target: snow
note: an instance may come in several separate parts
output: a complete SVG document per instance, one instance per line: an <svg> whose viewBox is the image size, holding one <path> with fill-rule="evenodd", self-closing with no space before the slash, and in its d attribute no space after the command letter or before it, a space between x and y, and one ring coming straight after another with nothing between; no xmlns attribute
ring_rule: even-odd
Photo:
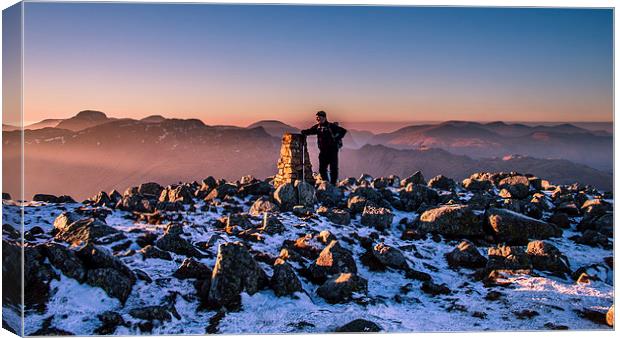
<svg viewBox="0 0 620 338"><path fill-rule="evenodd" d="M610 278L584 285L542 273L537 276L521 275L505 276L512 284L507 287L487 288L470 277L474 270L452 270L443 256L454 249L458 241L400 240L401 227L398 223L402 218L415 219L417 215L411 212L394 211L394 222L391 228L378 237L388 245L401 248L411 267L430 274L436 284L446 284L452 291L450 295L430 296L420 290L421 282L406 278L402 272L391 270L383 272L370 271L359 260L365 249L342 239L339 244L353 252L360 275L368 280L368 297L360 296L354 301L344 304L329 304L315 293L318 286L300 277L305 292L289 297L278 297L270 290L264 290L252 295L242 294L242 311L226 314L218 326L219 333L276 333L329 332L354 319L363 318L373 321L389 332L413 332L507 330L542 330L548 322L580 330L610 328L579 317L575 311L589 308L604 311L613 303L614 289ZM124 307L118 300L106 295L104 291L78 282L61 274L61 280L52 282L52 296L44 313L26 312L24 333L29 334L39 329L44 319L54 315L53 326L81 335L91 335L100 324L97 315L105 311L117 311L126 321L139 322L128 314L130 309L150 305L163 305L171 295L178 293L174 306L182 318L156 325L151 334L203 334L215 312L201 310L192 280L180 280L171 276L185 257L172 253L173 260L143 259L140 253L120 259L132 269L141 269L154 280L149 284L139 279ZM350 225L335 225L319 216L304 220L290 213L282 213L278 216L288 230L282 234L266 235L263 242L252 243L252 249L277 257L284 239L293 240L308 232L328 230L339 240L353 235L367 236L376 231L360 224L360 216L353 218ZM196 212L182 211L187 239L193 242L208 241L213 235L221 237L209 250L213 255L199 260L213 268L217 244L237 239L213 227L213 222L224 214L220 205L215 212L201 212L201 202L196 205ZM603 264L603 258L614 255L612 251L576 244L567 238L578 233L572 229L565 231L563 237L549 240L568 257L572 270L596 263ZM25 204L25 231L39 225L49 234L53 221L62 211L75 209L82 204L53 205L39 202ZM145 231L162 234L166 226L138 223L126 218L127 212L115 210L105 219L109 225L125 232L128 239L134 240ZM3 210L4 222L19 227L19 207L4 201ZM514 313L525 309L536 310L540 315L524 320L517 319ZM116 335L135 335L141 333L137 327L118 327ZM484 296L491 290L500 291L504 296L497 301L487 301ZM267 264L259 263L269 275L272 270ZM486 314L485 318L473 317L477 311ZM241 204L247 212L250 204L245 200ZM252 222L258 224L262 217L255 217ZM479 247L480 252L485 254L487 248ZM139 250L135 242L130 249ZM574 229L578 219L572 219Z"/></svg>

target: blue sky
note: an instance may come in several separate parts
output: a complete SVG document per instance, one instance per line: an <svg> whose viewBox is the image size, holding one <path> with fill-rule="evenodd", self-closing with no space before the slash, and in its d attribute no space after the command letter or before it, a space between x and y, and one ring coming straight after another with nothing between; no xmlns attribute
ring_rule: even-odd
<svg viewBox="0 0 620 338"><path fill-rule="evenodd" d="M151 114L202 118L204 122L242 124L261 119L300 120L319 108L339 114L340 120L378 120L395 121L464 119L469 120L608 121L612 119L613 77L612 71L613 15L611 10L581 9L382 7L163 4L27 3L25 7L25 110L29 120L69 116L82 109L98 109L114 116L142 117Z"/></svg>

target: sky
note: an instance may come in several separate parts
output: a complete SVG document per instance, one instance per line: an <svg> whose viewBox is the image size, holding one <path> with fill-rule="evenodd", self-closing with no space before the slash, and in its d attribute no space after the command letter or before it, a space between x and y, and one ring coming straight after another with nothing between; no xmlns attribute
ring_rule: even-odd
<svg viewBox="0 0 620 338"><path fill-rule="evenodd" d="M67 118L84 109L100 110L114 117L140 118L154 114L182 118L198 118L209 124L247 125L258 120L274 119L292 123L313 121L316 110L326 110L331 120L384 122L429 120L516 121L611 121L613 117L613 15L610 9L585 9L376 7L248 5L67 3L25 3L24 23L24 121L34 122L47 118Z"/></svg>

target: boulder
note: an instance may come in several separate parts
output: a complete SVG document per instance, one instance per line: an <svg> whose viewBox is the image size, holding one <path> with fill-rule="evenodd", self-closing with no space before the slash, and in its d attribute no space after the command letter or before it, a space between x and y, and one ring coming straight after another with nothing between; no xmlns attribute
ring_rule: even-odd
<svg viewBox="0 0 620 338"><path fill-rule="evenodd" d="M488 249L488 259L486 267L487 271L497 270L502 271L523 272L530 273L533 267L530 259L523 247L507 246L500 246L498 247L492 247Z"/></svg>
<svg viewBox="0 0 620 338"><path fill-rule="evenodd" d="M220 244L212 276L210 288L208 294L208 304L214 307L223 307L229 310L235 310L239 308L241 304L241 292L246 292L251 295L257 292L269 283L266 274L255 261L246 246L239 242L230 242L228 243Z"/></svg>
<svg viewBox="0 0 620 338"><path fill-rule="evenodd" d="M303 290L302 285L294 270L291 265L282 259L278 258L275 262L273 269L273 275L270 281L270 285L274 292L278 297L289 295Z"/></svg>
<svg viewBox="0 0 620 338"><path fill-rule="evenodd" d="M443 235L449 237L474 237L484 235L483 226L483 217L467 205L455 204L453 205L445 205L437 208L429 209L422 213L415 225L417 230L423 233L434 233Z"/></svg>
<svg viewBox="0 0 620 338"><path fill-rule="evenodd" d="M428 184L427 184L429 188L444 190L453 190L456 185L455 181L454 180L449 178L442 175L438 175L429 180Z"/></svg>
<svg viewBox="0 0 620 338"><path fill-rule="evenodd" d="M115 269L109 268L96 268L98 269L88 270L86 277L86 283L93 286L102 288L108 296L116 298L120 300L124 304L131 293L134 281L126 275Z"/></svg>
<svg viewBox="0 0 620 338"><path fill-rule="evenodd" d="M368 320L362 319L356 319L340 327L336 328L335 332L363 333L370 332L380 332L383 330L380 326L373 322Z"/></svg>
<svg viewBox="0 0 620 338"><path fill-rule="evenodd" d="M485 267L487 263L487 259L483 256L480 253L473 243L467 240L463 240L454 250L446 254L446 259L450 267L455 268L462 267L466 268L475 269Z"/></svg>
<svg viewBox="0 0 620 338"><path fill-rule="evenodd" d="M261 196L253 203L248 213L253 216L262 216L264 212L270 213L279 211L279 207L266 196Z"/></svg>
<svg viewBox="0 0 620 338"><path fill-rule="evenodd" d="M76 280L81 283L84 282L86 275L86 271L83 266L82 262L73 251L59 244L51 242L41 245L41 250L43 255L48 258L49 262L67 276Z"/></svg>
<svg viewBox="0 0 620 338"><path fill-rule="evenodd" d="M156 198L160 197L161 193L164 189L162 186L157 183L153 182L149 182L147 183L143 183L139 185L137 189L137 193L150 198Z"/></svg>
<svg viewBox="0 0 620 338"><path fill-rule="evenodd" d="M534 269L558 273L570 273L569 263L567 257L560 252L557 248L550 243L538 240L537 241L533 241L528 244L526 253L528 254Z"/></svg>
<svg viewBox="0 0 620 338"><path fill-rule="evenodd" d="M119 231L109 226L100 220L92 218L82 219L74 222L63 228L61 224L62 230L56 232L55 239L69 243L73 245L79 245L87 243L108 243L117 240L125 239L125 236Z"/></svg>
<svg viewBox="0 0 620 338"><path fill-rule="evenodd" d="M269 196L273 191L273 186L266 182L256 180L246 184L242 184L238 191L238 196L243 197L250 195L257 196Z"/></svg>
<svg viewBox="0 0 620 338"><path fill-rule="evenodd" d="M350 195L347 200L347 207L350 211L351 213L356 214L362 212L368 202L368 200L364 197L356 195Z"/></svg>
<svg viewBox="0 0 620 338"><path fill-rule="evenodd" d="M415 173L410 176L406 178L401 180L400 183L401 187L405 187L410 184L419 185L425 185L427 184L422 173L420 171L416 171Z"/></svg>
<svg viewBox="0 0 620 338"><path fill-rule="evenodd" d="M181 237L182 231L182 226L176 224L172 224L168 226L164 235L155 242L155 246L163 250L168 251L182 255L190 257L202 257L202 254L189 242L185 239Z"/></svg>
<svg viewBox="0 0 620 338"><path fill-rule="evenodd" d="M487 219L497 241L512 244L525 244L531 239L546 239L552 237L558 237L562 235L562 230L555 225L526 216L506 209L490 208L487 212Z"/></svg>
<svg viewBox="0 0 620 338"><path fill-rule="evenodd" d="M158 248L151 245L146 246L140 250L141 255L142 253L143 260L150 258L154 258L171 261L172 257L169 252L158 249Z"/></svg>
<svg viewBox="0 0 620 338"><path fill-rule="evenodd" d="M614 306L612 303L612 305L609 309L606 314L606 324L611 327L614 327Z"/></svg>
<svg viewBox="0 0 620 338"><path fill-rule="evenodd" d="M330 276L346 272L357 273L357 266L351 252L343 248L338 241L333 240L321 251L317 259L309 268L310 277L314 281L319 283L325 280Z"/></svg>
<svg viewBox="0 0 620 338"><path fill-rule="evenodd" d="M297 201L296 205L301 205L309 208L313 207L316 202L315 190L314 186L307 182L302 180L296 180L294 186L297 193Z"/></svg>
<svg viewBox="0 0 620 338"><path fill-rule="evenodd" d="M343 194L341 190L333 185L327 181L321 181L318 186L316 190L316 197L319 203L326 206L337 206L342 198L343 198Z"/></svg>
<svg viewBox="0 0 620 338"><path fill-rule="evenodd" d="M211 278L212 270L206 265L190 257L185 259L182 264L173 274L173 276L179 279L207 279Z"/></svg>
<svg viewBox="0 0 620 338"><path fill-rule="evenodd" d="M181 185L169 186L162 190L158 200L161 202L168 202L172 203L179 202L185 204L189 204L193 203L193 193L189 186L185 184Z"/></svg>
<svg viewBox="0 0 620 338"><path fill-rule="evenodd" d="M467 178L462 181L463 186L466 190L478 192L491 190L493 187L493 182L488 180L479 180L468 178Z"/></svg>
<svg viewBox="0 0 620 338"><path fill-rule="evenodd" d="M132 317L148 321L157 321L162 322L171 321L172 317L170 313L167 308L167 307L159 305L153 306L148 306L137 308L133 308L129 310L129 313Z"/></svg>
<svg viewBox="0 0 620 338"><path fill-rule="evenodd" d="M211 201L217 199L222 200L227 197L231 197L236 195L238 191L238 187L236 185L228 183L224 183L219 185L215 188L210 191L208 195L203 199L206 201Z"/></svg>
<svg viewBox="0 0 620 338"><path fill-rule="evenodd" d="M280 210L285 211L290 211L296 205L298 200L297 196L297 192L294 185L291 183L284 183L277 188L274 193L274 199L279 206Z"/></svg>
<svg viewBox="0 0 620 338"><path fill-rule="evenodd" d="M318 215L325 216L331 223L339 225L346 225L350 224L351 220L351 216L349 212L345 210L336 208L332 208L328 209L322 206L323 209L319 208L320 209L316 211Z"/></svg>
<svg viewBox="0 0 620 338"><path fill-rule="evenodd" d="M405 270L409 269L409 264L408 266L407 260L403 253L399 250L393 247L387 245L383 243L379 243L373 247L372 252L373 255L383 266L399 270Z"/></svg>
<svg viewBox="0 0 620 338"><path fill-rule="evenodd" d="M381 207L375 207L370 205L366 205L362 214L361 220L361 224L381 230L389 229L391 227L393 219L393 214L389 209Z"/></svg>
<svg viewBox="0 0 620 338"><path fill-rule="evenodd" d="M44 311L50 296L50 285L53 279L60 280L59 276L50 265L44 262L45 257L42 254L39 246L30 246L28 245L23 247L23 268L20 266L22 254L21 249L16 246L12 247L19 250L18 259L12 262L5 262L5 252L3 252L3 271L5 271L5 264L8 263L8 271L19 272L14 276L20 276L23 270L24 294L23 303L27 309L35 309L40 312ZM5 295L9 299L13 296L19 297L19 304L21 304L21 294L22 290L19 290L17 295ZM10 251L8 243L3 240L3 251L7 249ZM10 279L9 285L3 285L3 292L7 286L10 291L10 285L16 282ZM11 252L8 256L13 256Z"/></svg>
<svg viewBox="0 0 620 338"><path fill-rule="evenodd" d="M333 304L346 302L352 299L355 293L364 294L368 293L368 283L366 279L354 273L342 273L329 279L317 289L317 294L329 303Z"/></svg>
<svg viewBox="0 0 620 338"><path fill-rule="evenodd" d="M97 319L102 323L99 327L95 329L93 333L97 335L109 335L113 334L116 330L118 326L127 326L127 324L119 313L111 311L106 311L97 315Z"/></svg>
<svg viewBox="0 0 620 338"><path fill-rule="evenodd" d="M505 189L508 191L512 198L521 199L526 198L529 194L529 186L530 182L526 176L518 175L514 176L507 177L498 182L498 189Z"/></svg>
<svg viewBox="0 0 620 338"><path fill-rule="evenodd" d="M434 205L438 204L439 196L436 191L432 189L427 187L426 185L409 183L405 188L400 190L399 195L402 207L404 211L417 211L423 204L430 205Z"/></svg>

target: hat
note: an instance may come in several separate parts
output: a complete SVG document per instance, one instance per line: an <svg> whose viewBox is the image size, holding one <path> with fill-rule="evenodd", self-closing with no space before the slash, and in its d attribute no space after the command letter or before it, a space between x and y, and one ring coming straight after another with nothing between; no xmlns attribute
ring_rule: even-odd
<svg viewBox="0 0 620 338"><path fill-rule="evenodd" d="M326 112L324 111L318 111L316 114L316 116L319 116L326 117Z"/></svg>

